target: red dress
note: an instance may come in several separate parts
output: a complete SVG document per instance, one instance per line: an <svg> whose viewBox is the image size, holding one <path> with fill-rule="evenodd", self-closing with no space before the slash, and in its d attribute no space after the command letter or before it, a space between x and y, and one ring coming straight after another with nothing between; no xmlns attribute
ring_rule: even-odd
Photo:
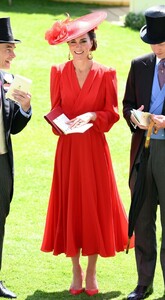
<svg viewBox="0 0 165 300"><path fill-rule="evenodd" d="M128 226L127 217L119 196L114 175L109 149L105 137L104 132L108 132L115 122L119 120L117 100L116 71L94 62L92 67L82 88L80 88L76 75L72 60L64 64L57 66L53 66L51 72L51 95L52 109L60 104L64 112L70 119L86 112L96 112L97 118L92 127L84 133L64 134L59 137L56 151L54 171L44 234L41 250L47 252L53 252L54 256L64 252L67 256L72 257L76 255L80 248L83 255L89 255L98 254L103 257L115 256L116 251L123 251L126 247L128 234ZM53 129L54 133L58 133Z"/></svg>

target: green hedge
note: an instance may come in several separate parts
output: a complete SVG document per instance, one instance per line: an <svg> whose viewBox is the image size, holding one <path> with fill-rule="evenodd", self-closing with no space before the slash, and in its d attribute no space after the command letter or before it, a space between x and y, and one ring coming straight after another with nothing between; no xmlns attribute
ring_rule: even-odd
<svg viewBox="0 0 165 300"><path fill-rule="evenodd" d="M145 17L142 13L134 14L136 13L130 12L126 15L125 20L125 26L128 27L129 27L135 30L140 30L142 27L143 26L146 24Z"/></svg>

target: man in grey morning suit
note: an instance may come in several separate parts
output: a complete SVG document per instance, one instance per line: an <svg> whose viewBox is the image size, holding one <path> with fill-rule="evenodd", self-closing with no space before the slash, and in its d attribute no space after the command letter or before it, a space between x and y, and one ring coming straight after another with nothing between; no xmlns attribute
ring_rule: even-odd
<svg viewBox="0 0 165 300"><path fill-rule="evenodd" d="M31 107L30 105L31 95L15 89L13 96L17 103L9 99L6 99L5 94L6 90L13 79L12 75L1 70L10 69L11 61L15 58L15 54L14 50L16 47L15 45L21 41L13 38L13 34L11 28L10 22L10 18L0 18L0 268L1 270L2 258L2 252L6 218L8 216L10 208L10 203L12 199L13 191L13 156L12 145L11 141L10 134L16 134L22 130L27 124L31 117ZM16 298L16 295L10 291L4 286L2 281L0 281L0 297L11 298Z"/></svg>
<svg viewBox="0 0 165 300"><path fill-rule="evenodd" d="M143 200L144 202L135 226L135 252L138 276L137 286L133 292L129 294L127 299L132 299L136 300L145 298L153 292L153 282L156 264L157 251L156 238L156 217L157 205L160 204L162 235L160 257L163 276L165 286L165 100L165 10L165 5L162 5L149 8L145 13L146 25L140 30L140 37L146 43L150 44L153 53L137 58L132 61L127 81L123 103L123 113L132 133L132 137L130 157L130 172L129 183L132 195L138 169L140 163L140 159L144 144L147 127L141 125L136 121L131 112L132 108L151 112L151 119L155 122L155 127L158 131L157 135L152 132L150 144L150 154L148 162L145 188L147 191L146 196ZM159 72L162 78L159 80Z"/></svg>

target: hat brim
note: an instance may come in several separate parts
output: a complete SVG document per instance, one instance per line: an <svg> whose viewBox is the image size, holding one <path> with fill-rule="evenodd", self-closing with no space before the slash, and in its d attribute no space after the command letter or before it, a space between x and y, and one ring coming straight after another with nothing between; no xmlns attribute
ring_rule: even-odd
<svg viewBox="0 0 165 300"><path fill-rule="evenodd" d="M0 43L14 44L21 43L21 41L16 39L16 40L11 41L1 40L0 39Z"/></svg>
<svg viewBox="0 0 165 300"><path fill-rule="evenodd" d="M147 25L145 25L141 28L140 32L140 36L142 40L146 43L151 44L159 44L164 42L165 40L163 39L161 39L157 38L159 39L154 39L148 38L147 31Z"/></svg>
<svg viewBox="0 0 165 300"><path fill-rule="evenodd" d="M106 19L107 15L108 14L104 11L96 11L98 12L91 13L83 16L71 21L70 22L67 26L68 34L63 38L54 42L53 45L58 45L63 43L68 42L83 35L92 30L96 28L102 21Z"/></svg>

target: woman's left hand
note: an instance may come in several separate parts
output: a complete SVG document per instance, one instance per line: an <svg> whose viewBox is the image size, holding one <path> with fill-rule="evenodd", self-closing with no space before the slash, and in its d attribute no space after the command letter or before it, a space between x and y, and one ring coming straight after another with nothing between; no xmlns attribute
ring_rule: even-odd
<svg viewBox="0 0 165 300"><path fill-rule="evenodd" d="M31 99L31 95L28 93L26 93L22 91L15 89L12 95L13 95L14 98L16 102L18 102L23 110L23 111L27 112L30 108L31 104L30 103Z"/></svg>
<svg viewBox="0 0 165 300"><path fill-rule="evenodd" d="M79 127L88 123L91 121L95 121L96 119L96 113L94 112L87 112L89 113L85 113L76 117L77 118L72 119L68 122L66 123L69 124L71 128Z"/></svg>

